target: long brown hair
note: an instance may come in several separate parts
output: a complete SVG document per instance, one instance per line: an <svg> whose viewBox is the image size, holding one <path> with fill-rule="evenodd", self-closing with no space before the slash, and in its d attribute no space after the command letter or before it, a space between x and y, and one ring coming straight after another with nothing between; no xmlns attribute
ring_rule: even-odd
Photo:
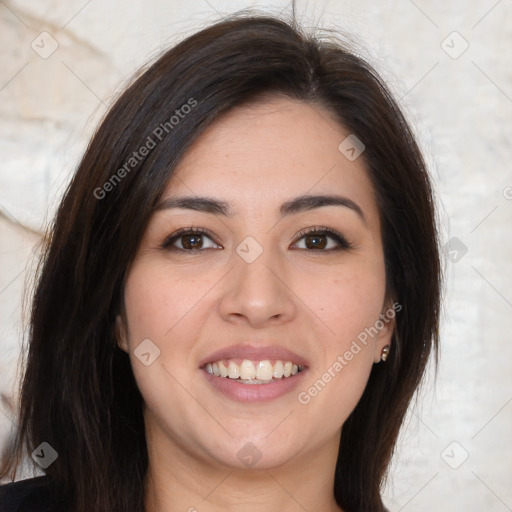
<svg viewBox="0 0 512 512"><path fill-rule="evenodd" d="M45 440L58 452L58 460L45 470L71 512L141 512L144 507L144 485L148 461L142 412L143 401L132 372L128 355L116 346L115 320L123 299L123 284L149 219L178 162L195 139L219 115L264 93L277 93L325 107L344 127L366 144L362 157L375 190L380 216L385 260L387 295L403 307L397 318L388 362L374 366L362 398L343 426L333 491L337 502L345 511L384 511L380 492L407 408L422 378L432 348L437 352L442 278L432 185L417 143L395 100L372 67L336 38L324 39L306 33L294 22L287 22L270 16L239 14L225 19L183 40L149 65L115 102L94 135L65 193L48 236L33 301L26 368L22 384L20 415L14 455L4 464L0 475L15 474L21 458ZM155 144L149 151L138 151L152 139Z"/></svg>

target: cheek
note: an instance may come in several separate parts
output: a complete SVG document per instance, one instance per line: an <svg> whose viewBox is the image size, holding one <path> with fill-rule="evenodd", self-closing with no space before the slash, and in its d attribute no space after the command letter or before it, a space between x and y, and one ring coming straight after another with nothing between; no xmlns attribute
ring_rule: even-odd
<svg viewBox="0 0 512 512"><path fill-rule="evenodd" d="M375 264L364 266L353 265L345 268L334 277L322 279L308 279L302 283L302 293L315 316L321 320L318 324L324 334L319 339L319 348L322 352L318 365L308 380L307 384L299 398L301 404L312 403L311 414L318 414L322 410L335 411L332 421L333 425L341 425L356 406L366 386L374 362L373 339L369 334L369 328L373 326L380 316L385 290L384 268Z"/></svg>
<svg viewBox="0 0 512 512"><path fill-rule="evenodd" d="M298 295L305 297L307 305L316 317L320 319L325 327L326 336L325 343L332 344L339 350L349 346L350 342L378 320L382 309L385 292L385 284L384 271L379 265L375 265L370 268L359 268L355 266L348 266L333 277L332 274L323 279L315 278L303 280Z"/></svg>
<svg viewBox="0 0 512 512"><path fill-rule="evenodd" d="M178 401L173 398L181 396L179 382L184 382L190 378L188 371L194 370L190 356L208 312L212 307L207 298L207 293L214 285L215 280L197 277L199 273L171 271L168 265L142 259L132 267L125 288L125 307L128 324L128 346L134 375L147 404L156 408L160 399L159 389L167 389L174 392L167 399L174 402L174 406L178 408ZM150 361L156 353L156 358L147 367L138 359L144 342L149 347Z"/></svg>
<svg viewBox="0 0 512 512"><path fill-rule="evenodd" d="M125 304L129 327L131 341L132 345L145 338L155 338L163 344L167 343L172 331L178 330L187 324L186 320L208 289L208 280L195 277L186 273L171 272L169 268L162 265L145 265L141 263L132 268L125 287Z"/></svg>
<svg viewBox="0 0 512 512"><path fill-rule="evenodd" d="M160 428L174 432L185 431L190 422L192 413L199 415L201 410L196 410L182 384L187 381L190 362L189 354L195 338L194 331L200 323L194 315L198 309L193 307L205 293L204 285L193 286L194 279L181 278L161 265L142 261L136 263L131 270L125 286L125 305L129 334L128 340L129 352L132 368L137 385L144 399L147 414L160 424ZM145 345L150 355L147 366L138 356L142 351L137 348L149 340L155 345Z"/></svg>

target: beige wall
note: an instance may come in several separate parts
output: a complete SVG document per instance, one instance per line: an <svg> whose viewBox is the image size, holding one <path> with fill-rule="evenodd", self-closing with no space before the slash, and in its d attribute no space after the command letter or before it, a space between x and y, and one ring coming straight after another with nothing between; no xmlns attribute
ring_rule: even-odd
<svg viewBox="0 0 512 512"><path fill-rule="evenodd" d="M441 210L444 242L452 241L447 252L447 297L442 334L442 362L435 391L430 380L426 385L421 405L411 411L410 422L404 431L385 499L392 510L416 511L447 510L499 512L512 509L512 204L512 77L510 56L512 48L512 1L451 1L402 0L377 2L368 0L324 1L296 3L296 12L309 25L334 26L348 31L368 48L369 57L390 83L421 136L443 206ZM131 72L169 44L229 12L252 4L276 13L288 7L286 3L242 2L214 0L148 0L144 2L105 0L44 1L12 0L0 3L0 367L0 391L6 396L0 404L0 442L4 442L11 428L8 397L15 401L16 364L22 332L21 297L23 284L31 278L38 234L52 214L62 191L97 121L105 112L113 93L129 78Z"/></svg>

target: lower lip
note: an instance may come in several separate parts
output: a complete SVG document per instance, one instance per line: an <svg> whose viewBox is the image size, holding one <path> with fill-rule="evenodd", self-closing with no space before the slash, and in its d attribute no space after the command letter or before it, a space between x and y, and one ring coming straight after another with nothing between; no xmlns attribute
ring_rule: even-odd
<svg viewBox="0 0 512 512"><path fill-rule="evenodd" d="M200 370L211 385L227 397L242 402L264 402L276 399L290 392L299 385L308 369L305 369L301 372L293 376L276 380L266 384L244 384L238 379L232 379L225 377L216 377L202 369Z"/></svg>

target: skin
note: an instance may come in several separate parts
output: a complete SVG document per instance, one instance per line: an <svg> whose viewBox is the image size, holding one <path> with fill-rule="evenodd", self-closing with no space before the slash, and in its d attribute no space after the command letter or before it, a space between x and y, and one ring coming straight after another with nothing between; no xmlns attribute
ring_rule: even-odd
<svg viewBox="0 0 512 512"><path fill-rule="evenodd" d="M123 310L118 318L120 347L129 353L134 374L145 403L144 413L149 457L146 512L192 511L297 512L307 510L340 511L333 496L334 473L342 425L361 397L373 365L379 362L382 348L391 342L393 321L386 324L308 404L299 403L297 395L318 380L366 327L372 326L391 305L385 301L385 270L378 208L362 157L350 162L337 147L350 134L320 106L273 95L234 109L220 118L199 137L180 162L162 198L186 195L206 196L229 202L237 213L230 217L184 209L161 209L152 216L126 280ZM300 388L269 402L244 404L223 396L204 377L198 363L213 351L247 340L260 345L276 342L309 360L308 372ZM326 206L280 218L279 206L299 194L342 194L358 204L364 213L365 222L350 207ZM212 235L195 242L196 253L162 249L162 242L179 228L206 228ZM330 251L339 244L327 234L319 240L329 245L319 249L298 235L303 229L321 226L340 232L354 247ZM143 339L150 339L160 350L159 358L146 367L133 353ZM235 250L248 235L254 238L264 251L253 263L247 263ZM236 453L250 441L263 455L256 465L247 468ZM173 243L176 248L190 247L182 236Z"/></svg>

